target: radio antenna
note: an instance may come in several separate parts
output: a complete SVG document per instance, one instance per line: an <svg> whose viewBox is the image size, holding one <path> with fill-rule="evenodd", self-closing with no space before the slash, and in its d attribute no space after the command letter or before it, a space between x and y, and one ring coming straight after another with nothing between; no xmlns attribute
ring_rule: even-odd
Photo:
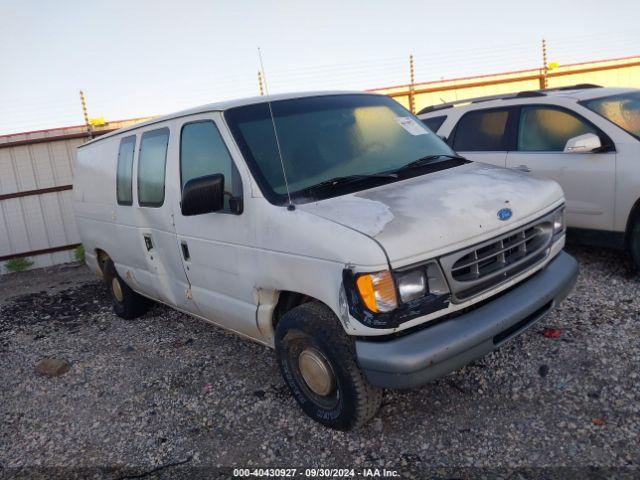
<svg viewBox="0 0 640 480"><path fill-rule="evenodd" d="M270 114L275 140L283 174L288 201L287 210L294 210L295 208L291 198L283 157L275 120L272 107L272 103L270 98L266 73L264 68L262 56L260 47L258 47L258 53L261 71L262 71L262 76L267 97L267 102Z"/></svg>

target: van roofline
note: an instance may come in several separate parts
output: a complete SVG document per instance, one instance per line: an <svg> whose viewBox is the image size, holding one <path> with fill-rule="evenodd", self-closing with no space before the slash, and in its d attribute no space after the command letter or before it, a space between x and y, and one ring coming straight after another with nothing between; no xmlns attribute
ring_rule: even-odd
<svg viewBox="0 0 640 480"><path fill-rule="evenodd" d="M212 112L221 112L232 108L263 103L270 101L277 101L309 97L339 95L372 95L385 96L379 93L358 91L318 91L287 93L271 95L249 97L218 102L203 105L161 116L149 120L124 127L91 140L77 147L81 148L121 134L158 123L174 119L197 114Z"/></svg>

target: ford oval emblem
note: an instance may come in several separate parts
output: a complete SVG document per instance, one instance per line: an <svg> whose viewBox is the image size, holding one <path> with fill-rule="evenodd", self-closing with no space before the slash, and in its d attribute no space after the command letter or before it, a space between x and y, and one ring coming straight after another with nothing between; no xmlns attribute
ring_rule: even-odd
<svg viewBox="0 0 640 480"><path fill-rule="evenodd" d="M513 213L511 209L509 208L501 208L497 213L498 220L505 221L511 218Z"/></svg>

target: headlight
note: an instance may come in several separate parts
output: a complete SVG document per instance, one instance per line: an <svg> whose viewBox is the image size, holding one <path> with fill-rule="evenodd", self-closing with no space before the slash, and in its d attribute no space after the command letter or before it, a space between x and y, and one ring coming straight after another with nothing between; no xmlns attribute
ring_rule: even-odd
<svg viewBox="0 0 640 480"><path fill-rule="evenodd" d="M349 314L369 328L393 328L416 317L426 315L449 306L450 292L443 273L437 261L433 260L420 265L392 272L387 270L378 272L355 274L351 268L343 269L343 281L345 297Z"/></svg>
<svg viewBox="0 0 640 480"><path fill-rule="evenodd" d="M403 303L424 296L427 292L427 287L426 270L420 269L397 275L397 281L400 298Z"/></svg>
<svg viewBox="0 0 640 480"><path fill-rule="evenodd" d="M404 272L397 272L396 277L401 301L404 303L432 294L437 296L441 295L445 295L449 293L449 289L442 273L437 263L433 261L414 269Z"/></svg>
<svg viewBox="0 0 640 480"><path fill-rule="evenodd" d="M356 280L356 284L359 294L367 309L374 313L381 312L388 312L397 308L397 301L395 287L392 275L389 271L383 271L381 272L359 275Z"/></svg>
<svg viewBox="0 0 640 480"><path fill-rule="evenodd" d="M448 294L449 290L439 267L434 261L407 271L397 272L393 276L389 271L385 271L359 275L356 280L356 284L359 295L367 309L374 313L391 311L397 308L400 303L406 303L424 297L429 294L440 295ZM399 302L396 293L396 284L399 295Z"/></svg>
<svg viewBox="0 0 640 480"><path fill-rule="evenodd" d="M553 234L556 235L565 231L566 226L565 217L565 211L564 207L559 209L554 213L553 220Z"/></svg>

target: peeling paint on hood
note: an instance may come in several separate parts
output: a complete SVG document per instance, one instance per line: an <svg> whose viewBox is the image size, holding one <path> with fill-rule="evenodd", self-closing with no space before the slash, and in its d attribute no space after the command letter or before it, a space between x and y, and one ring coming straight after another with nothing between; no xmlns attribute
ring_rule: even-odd
<svg viewBox="0 0 640 480"><path fill-rule="evenodd" d="M510 230L543 214L563 200L562 189L557 183L509 169L474 162L462 166L351 194L299 206L308 212L355 229L377 240L386 251L392 264L405 264L450 252ZM497 211L506 207L512 209L514 215L507 221L498 220Z"/></svg>
<svg viewBox="0 0 640 480"><path fill-rule="evenodd" d="M355 229L371 237L375 237L382 232L388 223L392 221L394 217L389 207L383 203L379 201L362 198L351 195L347 195L339 198L340 201L326 201L298 206L304 210L315 215ZM357 219L357 225L354 227L354 219Z"/></svg>

